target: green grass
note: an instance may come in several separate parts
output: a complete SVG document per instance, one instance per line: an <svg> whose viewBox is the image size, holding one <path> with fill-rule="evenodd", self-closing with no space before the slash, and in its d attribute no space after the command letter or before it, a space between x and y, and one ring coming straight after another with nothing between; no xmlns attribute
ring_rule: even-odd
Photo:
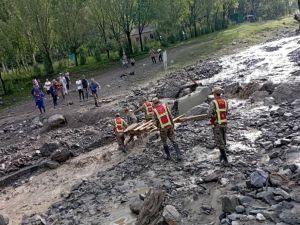
<svg viewBox="0 0 300 225"><path fill-rule="evenodd" d="M182 55L180 55L180 60L177 60L169 66L169 72L177 69L194 63L199 59L217 55L218 56L229 53L226 49L234 42L244 41L249 45L258 43L263 40L262 35L265 32L275 30L284 27L296 26L297 24L292 17L287 17L276 20L254 23L246 23L233 26L225 30L215 32L192 39L174 45L170 48L192 48L188 51L183 51ZM65 70L70 71L73 77L77 78L83 75L90 77L95 76L110 70L121 66L119 60L112 61L108 61L103 54L101 62L96 62L95 58L89 57L87 60L87 65L82 65L77 67L73 64L66 60L59 62L55 62L54 66L56 73ZM25 71L21 71L28 80L24 79L15 87L15 92L13 95L3 96L4 101L10 103L0 107L0 110L6 107L11 106L25 99L31 99L30 92L31 86L30 77ZM147 57L148 53L141 53L134 58L137 60ZM11 74L10 78L18 79L17 75ZM24 83L29 82L29 85L24 85ZM42 66L40 70L44 70ZM114 55L113 58L117 58Z"/></svg>
<svg viewBox="0 0 300 225"><path fill-rule="evenodd" d="M184 47L183 46L187 47L191 45L193 46L192 50L188 53L182 55L179 62L177 61L169 67L170 70L174 70L184 66L194 64L197 60L211 56L217 55L228 54L228 52L224 51L228 45L230 45L234 42L238 43L242 41L248 44L252 44L260 43L264 39L260 36L265 32L275 30L283 27L287 27L296 26L297 24L292 17L287 17L276 20L254 23L246 23L233 26L228 29L221 31L214 32L203 36L180 43L172 48Z"/></svg>

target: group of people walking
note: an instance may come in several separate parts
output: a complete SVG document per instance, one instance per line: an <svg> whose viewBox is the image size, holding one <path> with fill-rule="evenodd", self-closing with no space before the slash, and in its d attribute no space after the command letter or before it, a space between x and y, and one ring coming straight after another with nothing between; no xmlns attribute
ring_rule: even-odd
<svg viewBox="0 0 300 225"><path fill-rule="evenodd" d="M154 124L155 124L159 131L165 154L167 160L171 160L170 148L167 142L168 138L172 144L176 154L177 161L182 161L182 155L178 144L175 137L174 122L171 112L167 105L161 102L158 98L154 98L150 101L143 97L142 105L137 110L133 111L126 108L125 111L127 122L117 113L113 121L113 131L115 132L117 141L120 149L125 152L128 143L135 138L131 135L127 143L125 143L125 131L127 127L133 123L136 123L137 121L135 114L140 111L143 111L145 115L145 121L153 120ZM209 106L207 115L210 119L216 146L220 151L220 162L225 162L223 163L228 164L228 160L226 152L226 137L227 121L228 105L227 101L222 96L223 90L220 88L213 89L214 99Z"/></svg>
<svg viewBox="0 0 300 225"><path fill-rule="evenodd" d="M58 105L58 101L59 97L65 100L65 96L69 94L71 81L69 72L59 73L59 76L51 81L48 79L45 80L44 86L40 85L40 81L36 79L32 80L33 87L31 93L34 99L35 103L41 114L46 112L44 101L45 94L44 93L45 91L48 95L52 97L54 108ZM79 94L79 100L81 101L88 100L89 96L89 91L94 98L96 107L99 107L98 100L98 91L100 87L99 83L92 78L90 82L83 75L82 79L76 80L76 87Z"/></svg>
<svg viewBox="0 0 300 225"><path fill-rule="evenodd" d="M166 69L167 71L167 51L165 50L159 49L156 51L153 49L151 49L149 53L152 63L153 64L157 64L157 59L158 57L158 61L163 63L165 71Z"/></svg>

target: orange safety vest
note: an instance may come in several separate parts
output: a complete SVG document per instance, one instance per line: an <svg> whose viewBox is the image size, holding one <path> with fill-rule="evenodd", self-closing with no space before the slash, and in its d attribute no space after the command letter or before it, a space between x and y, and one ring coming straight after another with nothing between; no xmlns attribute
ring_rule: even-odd
<svg viewBox="0 0 300 225"><path fill-rule="evenodd" d="M153 115L153 104L149 101L145 101L144 105L146 110L146 115L148 116Z"/></svg>
<svg viewBox="0 0 300 225"><path fill-rule="evenodd" d="M167 108L167 106L163 104L160 104L154 108L154 112L156 115L160 123L160 126L162 129L168 127L172 125L172 124Z"/></svg>
<svg viewBox="0 0 300 225"><path fill-rule="evenodd" d="M211 120L211 124L214 128L215 122L216 119L217 119L217 123L220 125L222 124L226 124L227 122L227 112L228 108L227 105L227 101L221 97L217 96L213 101L216 107L216 110L217 118L212 117Z"/></svg>
<svg viewBox="0 0 300 225"><path fill-rule="evenodd" d="M119 133L124 132L124 128L123 123L124 125L124 120L121 118L119 117L114 119L115 125L115 132Z"/></svg>

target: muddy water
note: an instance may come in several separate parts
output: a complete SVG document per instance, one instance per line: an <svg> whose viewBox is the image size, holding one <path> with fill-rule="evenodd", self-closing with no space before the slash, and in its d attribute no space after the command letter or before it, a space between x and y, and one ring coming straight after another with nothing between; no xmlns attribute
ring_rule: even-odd
<svg viewBox="0 0 300 225"><path fill-rule="evenodd" d="M122 159L120 152L116 151L117 147L116 144L112 144L81 155L73 159L68 161L57 169L47 171L39 175L31 177L29 182L19 187L15 188L9 187L4 190L4 194L0 194L0 212L9 216L12 225L20 224L21 219L23 214L40 213L44 213L50 206L52 204L60 199L63 193L68 193L73 185L77 184L83 180L92 176L101 170L105 170L112 165L121 161ZM111 158L109 162L103 159L103 155L109 152L112 153Z"/></svg>
<svg viewBox="0 0 300 225"><path fill-rule="evenodd" d="M214 82L230 80L230 81L249 82L253 80L260 79L269 79L276 83L283 81L291 80L292 72L298 70L297 65L293 62L290 61L288 54L300 47L299 44L300 36L295 37L284 38L279 40L260 45L253 46L248 49L237 54L232 55L221 58L223 69L219 74L209 79L203 81L203 83L214 83ZM298 76L294 76L293 79L298 80L300 79ZM272 48L274 50L268 50Z"/></svg>

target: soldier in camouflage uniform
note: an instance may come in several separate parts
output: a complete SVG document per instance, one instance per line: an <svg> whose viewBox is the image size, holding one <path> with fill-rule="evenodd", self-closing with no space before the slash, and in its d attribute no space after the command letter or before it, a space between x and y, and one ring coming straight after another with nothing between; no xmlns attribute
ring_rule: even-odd
<svg viewBox="0 0 300 225"><path fill-rule="evenodd" d="M113 121L113 131L114 131L116 136L116 140L119 146L119 149L123 151L124 152L126 152L125 143L125 136L124 132L125 130L128 126L126 122L121 118L119 113L117 113Z"/></svg>
<svg viewBox="0 0 300 225"><path fill-rule="evenodd" d="M154 107L154 111L153 118L155 125L159 128L161 140L167 157L167 160L171 159L170 155L170 151L169 147L167 143L167 139L169 139L173 145L174 148L176 152L176 155L177 161L181 161L181 155L179 147L175 140L174 124L172 115L171 114L169 109L166 105L162 103L156 98L154 98L153 101Z"/></svg>
<svg viewBox="0 0 300 225"><path fill-rule="evenodd" d="M222 93L223 92L221 88L214 88L213 91L214 96L214 100L211 103L208 110L208 115L210 119L211 117L211 123L213 131L214 138L216 146L219 148L220 152L220 162L224 161L227 165L228 161L226 153L226 139L227 121L228 105L227 101L223 98L221 97Z"/></svg>
<svg viewBox="0 0 300 225"><path fill-rule="evenodd" d="M142 105L137 109L133 112L136 113L140 111L143 111L145 115L145 120L148 121L152 120L153 114L153 103L149 101L148 101L146 97L143 97L142 101Z"/></svg>

